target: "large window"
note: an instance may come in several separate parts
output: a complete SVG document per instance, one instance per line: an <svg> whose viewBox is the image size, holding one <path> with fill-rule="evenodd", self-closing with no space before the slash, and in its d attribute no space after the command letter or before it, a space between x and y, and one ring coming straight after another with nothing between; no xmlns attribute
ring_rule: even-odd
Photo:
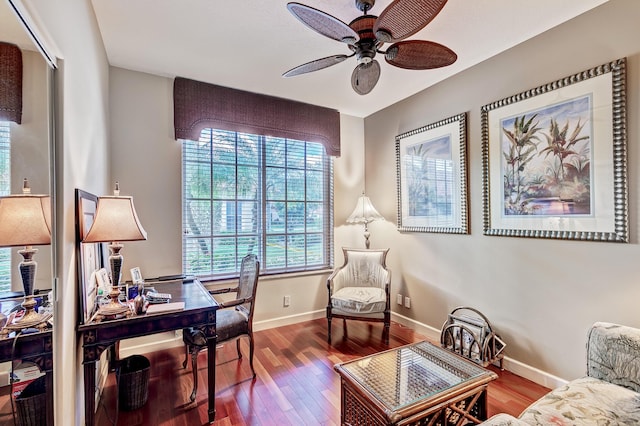
<svg viewBox="0 0 640 426"><path fill-rule="evenodd" d="M9 195L10 193L11 176L10 159L10 123L6 121L0 121L0 196ZM11 291L11 248L0 248L0 293Z"/></svg>
<svg viewBox="0 0 640 426"><path fill-rule="evenodd" d="M204 277L222 278L237 275L241 258L248 253L256 253L261 261L261 272L267 274L324 269L330 267L333 242L332 160L326 154L323 144L219 130L209 128L202 131L199 141L183 140L183 273Z"/></svg>

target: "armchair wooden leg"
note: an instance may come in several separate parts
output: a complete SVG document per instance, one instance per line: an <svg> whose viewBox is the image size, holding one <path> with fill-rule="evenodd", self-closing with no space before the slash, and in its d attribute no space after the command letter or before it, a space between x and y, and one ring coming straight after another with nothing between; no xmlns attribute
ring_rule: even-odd
<svg viewBox="0 0 640 426"><path fill-rule="evenodd" d="M328 330L327 334L328 336L328 343L331 343L331 325L332 317L331 319L331 314L328 310L327 314Z"/></svg>
<svg viewBox="0 0 640 426"><path fill-rule="evenodd" d="M254 369L253 363L254 347L254 343L253 339L252 334L248 334L249 344L249 357L250 367L253 374L253 378L257 377L256 376L256 373Z"/></svg>
<svg viewBox="0 0 640 426"><path fill-rule="evenodd" d="M192 362L193 384L193 390L190 396L190 398L191 402L195 401L196 397L197 390L198 384L198 374L197 359L199 351L198 350L194 348L192 352Z"/></svg>
<svg viewBox="0 0 640 426"><path fill-rule="evenodd" d="M189 345L185 344L185 358L182 365L183 365L183 368L186 368L188 361L189 353L190 349Z"/></svg>
<svg viewBox="0 0 640 426"><path fill-rule="evenodd" d="M384 341L386 346L390 345L389 344L390 324L385 323L384 325L383 334Z"/></svg>
<svg viewBox="0 0 640 426"><path fill-rule="evenodd" d="M389 345L390 324L390 314L389 312L385 312L384 317L384 327L383 331L384 337L384 341L386 345Z"/></svg>
<svg viewBox="0 0 640 426"><path fill-rule="evenodd" d="M242 357L242 355L240 347L240 338L237 338L236 340L236 344L237 354L239 361Z"/></svg>

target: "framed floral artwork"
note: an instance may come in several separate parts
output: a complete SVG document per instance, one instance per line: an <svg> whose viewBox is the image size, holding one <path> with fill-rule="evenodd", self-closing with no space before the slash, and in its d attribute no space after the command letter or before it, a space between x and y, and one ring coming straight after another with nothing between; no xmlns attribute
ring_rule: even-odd
<svg viewBox="0 0 640 426"><path fill-rule="evenodd" d="M628 242L627 182L626 165L626 89L625 74L626 59L619 59L492 103L481 107L483 172L483 226L485 235L529 237L598 241Z"/></svg>

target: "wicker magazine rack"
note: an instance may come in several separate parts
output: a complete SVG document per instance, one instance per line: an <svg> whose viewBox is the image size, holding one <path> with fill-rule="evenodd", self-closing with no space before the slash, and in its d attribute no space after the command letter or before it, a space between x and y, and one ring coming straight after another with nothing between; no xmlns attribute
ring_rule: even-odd
<svg viewBox="0 0 640 426"><path fill-rule="evenodd" d="M487 318L479 311L470 307L458 307L451 312L442 327L440 339L441 346L467 358L485 367L492 363L503 369L504 350L506 345L495 332Z"/></svg>

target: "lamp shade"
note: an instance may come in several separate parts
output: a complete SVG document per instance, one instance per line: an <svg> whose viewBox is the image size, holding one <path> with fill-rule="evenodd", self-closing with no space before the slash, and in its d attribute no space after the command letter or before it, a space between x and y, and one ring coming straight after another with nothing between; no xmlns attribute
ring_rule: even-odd
<svg viewBox="0 0 640 426"><path fill-rule="evenodd" d="M47 245L51 243L51 222L50 197L45 195L38 195L25 194L21 195L11 195L0 198L0 247L28 246L37 245Z"/></svg>
<svg viewBox="0 0 640 426"><path fill-rule="evenodd" d="M83 241L88 243L103 242L116 242L146 240L148 235L143 228L139 220L134 206L132 197L128 196L104 196L98 198L95 220Z"/></svg>
<svg viewBox="0 0 640 426"><path fill-rule="evenodd" d="M370 200L364 193L358 198L355 209L347 219L346 222L350 224L364 223L367 224L375 220L384 220L384 217L375 209Z"/></svg>

